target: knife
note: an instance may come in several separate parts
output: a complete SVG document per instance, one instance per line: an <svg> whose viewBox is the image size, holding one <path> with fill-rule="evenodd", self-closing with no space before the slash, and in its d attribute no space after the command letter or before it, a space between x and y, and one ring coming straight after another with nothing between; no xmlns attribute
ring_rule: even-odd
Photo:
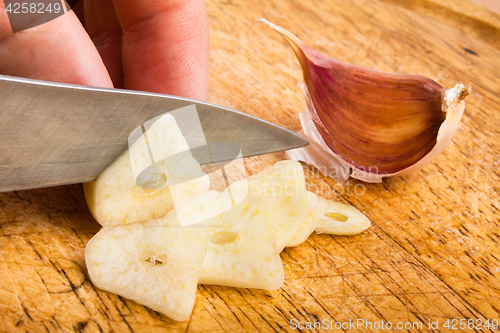
<svg viewBox="0 0 500 333"><path fill-rule="evenodd" d="M146 121L170 111L188 106L195 105L206 141L230 143L240 146L242 158L306 146L308 142L295 133L252 116L226 108L208 103L175 96L131 90L101 88L29 79L0 75L0 192L84 182L95 180L100 173L128 147L128 139L131 132ZM223 151L218 154L219 161L233 159L235 154L230 151L225 157ZM200 164L215 162L201 158Z"/></svg>

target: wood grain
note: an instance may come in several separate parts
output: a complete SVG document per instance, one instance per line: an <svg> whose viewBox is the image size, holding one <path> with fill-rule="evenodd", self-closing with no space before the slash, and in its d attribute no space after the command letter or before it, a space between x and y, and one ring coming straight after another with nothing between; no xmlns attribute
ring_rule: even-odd
<svg viewBox="0 0 500 333"><path fill-rule="evenodd" d="M84 245L100 228L88 212L80 185L4 193L0 193L0 332L285 332L293 332L289 321L313 322L318 321L348 322L353 321L423 323L422 328L414 327L403 331L429 332L428 322L439 320L440 327L432 331L449 331L442 326L447 319L500 320L500 174L498 170L500 109L500 47L497 41L500 31L493 18L499 15L484 11L469 14L470 4L462 1L429 0L419 7L410 1L342 0L315 2L308 0L273 0L264 2L235 0L208 0L207 5L211 31L210 87L211 102L237 109L296 131L300 129L298 114L303 108L303 98L297 84L301 79L300 67L286 43L272 30L259 23L250 29L256 19L263 17L290 30L306 43L324 53L345 61L381 70L426 75L448 88L459 82L472 85L463 122L453 141L435 161L421 171L406 177L389 179L380 184L368 184L353 180L341 185L319 174L313 167L305 166L309 189L320 195L356 206L372 220L373 226L361 235L346 237L313 234L302 246L285 250L282 255L286 276L284 288L274 291L241 289L216 286L199 286L193 315L189 321L178 323L136 303L94 287L88 278L84 260ZM245 160L249 173L257 172L284 158L283 152ZM346 332L372 332L377 330L360 327ZM304 329L304 332L329 331L325 329ZM466 328L452 331L473 332Z"/></svg>

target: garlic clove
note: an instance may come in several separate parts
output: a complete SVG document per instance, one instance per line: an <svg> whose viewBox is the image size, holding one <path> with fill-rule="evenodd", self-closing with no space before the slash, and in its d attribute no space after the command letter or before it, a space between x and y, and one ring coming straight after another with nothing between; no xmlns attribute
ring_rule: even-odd
<svg viewBox="0 0 500 333"><path fill-rule="evenodd" d="M366 216L353 206L347 205L322 198L323 197L318 197L318 219L316 229L316 233L324 233L338 235L354 235L362 232L368 228L371 224L371 222Z"/></svg>
<svg viewBox="0 0 500 333"><path fill-rule="evenodd" d="M297 150L288 156L309 162L319 155L326 153L337 159L339 167L352 168L352 177L371 182L380 182L383 177L407 174L423 167L439 154L449 142L458 127L465 107L463 101L471 89L460 84L447 91L437 83L430 79L419 75L386 73L346 63L327 57L304 44L294 35L282 28L266 20L260 20L280 33L293 49L303 69L304 81L307 88L307 112L314 128L310 131L323 139L316 145ZM317 153L318 145L322 148ZM318 168L320 163L314 163Z"/></svg>

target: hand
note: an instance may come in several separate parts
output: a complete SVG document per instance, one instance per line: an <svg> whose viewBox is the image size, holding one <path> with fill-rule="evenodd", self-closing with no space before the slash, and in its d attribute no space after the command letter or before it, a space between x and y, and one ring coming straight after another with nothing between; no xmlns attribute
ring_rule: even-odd
<svg viewBox="0 0 500 333"><path fill-rule="evenodd" d="M207 15L203 0L83 0L83 26L73 10L53 20L30 29L12 33L3 0L0 0L0 74L54 81L105 87L113 87L164 93L202 100L208 100L208 42L209 36Z"/></svg>

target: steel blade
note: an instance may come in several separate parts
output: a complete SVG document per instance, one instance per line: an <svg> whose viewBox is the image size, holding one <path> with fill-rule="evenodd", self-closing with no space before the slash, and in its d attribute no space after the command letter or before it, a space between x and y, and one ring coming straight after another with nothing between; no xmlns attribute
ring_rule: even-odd
<svg viewBox="0 0 500 333"><path fill-rule="evenodd" d="M129 134L144 122L161 114L194 104L198 112L205 137L207 142L229 142L239 146L244 157L291 149L306 145L306 141L296 134L266 121L226 108L208 103L178 97L152 93L115 89L107 89L19 78L0 75L0 191L6 191L92 181L115 159L127 148ZM225 160L223 151L217 159ZM228 152L227 160L233 156L233 152ZM206 164L211 161L199 161Z"/></svg>

